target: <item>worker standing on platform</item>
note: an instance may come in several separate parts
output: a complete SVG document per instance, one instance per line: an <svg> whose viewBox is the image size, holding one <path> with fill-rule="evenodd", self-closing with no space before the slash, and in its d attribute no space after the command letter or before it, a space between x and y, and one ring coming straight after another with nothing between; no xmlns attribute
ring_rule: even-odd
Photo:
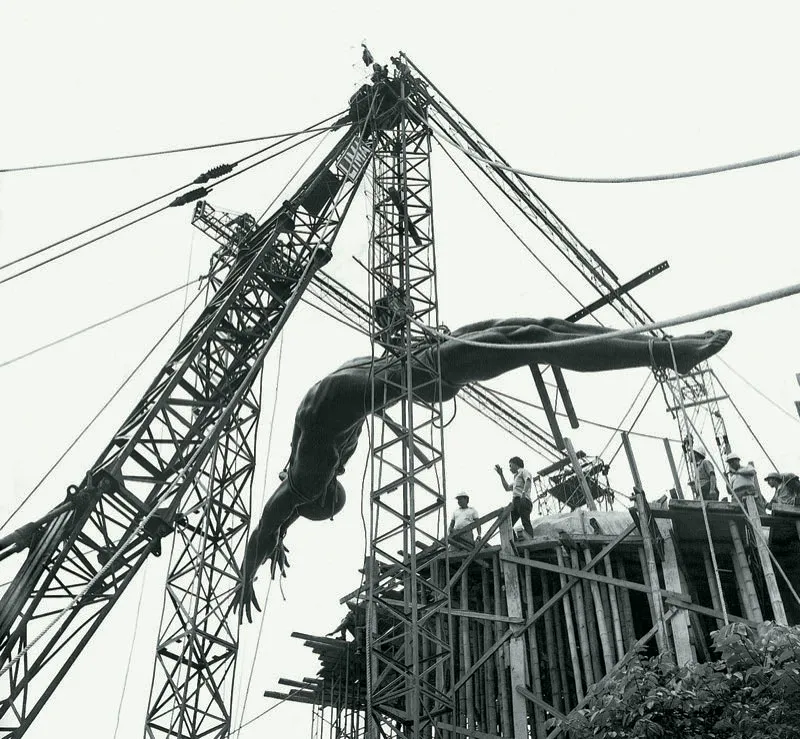
<svg viewBox="0 0 800 739"><path fill-rule="evenodd" d="M474 543L473 529L459 533L460 530L465 528L479 519L479 515L475 508L469 506L469 496L465 491L456 496L458 506L454 511L450 521L449 532L450 536L456 535L460 539L471 544ZM481 535L481 528L479 524L476 529L479 538Z"/></svg>
<svg viewBox="0 0 800 739"><path fill-rule="evenodd" d="M744 496L753 495L758 509L763 512L765 509L765 502L757 487L756 476L756 471L752 465L742 465L740 456L734 452L730 452L725 459L729 468L729 485L734 495L734 500L737 498L744 503Z"/></svg>
<svg viewBox="0 0 800 739"><path fill-rule="evenodd" d="M800 479L795 473L786 473L770 472L764 479L775 491L773 499L766 505L769 508L776 503L784 505L796 506L800 506Z"/></svg>
<svg viewBox="0 0 800 739"><path fill-rule="evenodd" d="M692 485L698 498L701 497L706 500L715 501L719 501L719 490L717 486L716 476L713 463L706 458L704 450L698 447L694 447L693 452L695 467L695 483Z"/></svg>
<svg viewBox="0 0 800 739"><path fill-rule="evenodd" d="M521 518L523 528L527 535L533 539L533 530L530 518L532 507L531 493L533 481L533 477L530 472L525 469L523 460L518 455L509 459L509 468L513 476L513 484L508 484L505 479L503 471L500 465L495 465L495 469L499 476L504 489L512 492L512 512L511 517L512 525Z"/></svg>

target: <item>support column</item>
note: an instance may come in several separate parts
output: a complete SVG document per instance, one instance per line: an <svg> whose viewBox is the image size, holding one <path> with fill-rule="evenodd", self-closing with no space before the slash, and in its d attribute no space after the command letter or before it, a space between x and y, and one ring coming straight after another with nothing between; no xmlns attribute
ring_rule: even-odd
<svg viewBox="0 0 800 739"><path fill-rule="evenodd" d="M655 625L657 628L656 639L660 653L665 653L669 648L664 621L663 605L661 599L654 547L651 533L649 512L646 503L642 483L627 432L622 432L622 439L634 481L634 499L639 518L647 569L649 576Z"/></svg>
<svg viewBox="0 0 800 739"><path fill-rule="evenodd" d="M772 607L775 622L781 625L788 625L787 619L780 592L775 575L769 550L760 530L761 528L760 516L753 496L745 496L745 502L749 516L749 522L753 531L765 581Z"/></svg>
<svg viewBox="0 0 800 739"><path fill-rule="evenodd" d="M659 521L659 526L664 542L664 559L662 566L664 577L665 589L676 592L683 592L679 567L676 554L672 525L671 521ZM687 664L693 659L689 633L689 613L684 609L679 609L670 621L674 647L676 663L680 666Z"/></svg>
<svg viewBox="0 0 800 739"><path fill-rule="evenodd" d="M748 607L749 613L745 615L757 621L763 621L763 617L749 562L747 556L736 522L730 519L729 524L729 528L734 549L734 556L738 563L738 571L741 575L743 596L748 602Z"/></svg>
<svg viewBox="0 0 800 739"><path fill-rule="evenodd" d="M509 645L510 661L510 683L514 739L528 739L527 707L525 699L518 691L518 687L525 687L526 663L524 635L511 636ZM505 587L508 616L517 619L523 619L522 603L518 573L516 564L503 561L502 565ZM502 552L514 556L513 539L513 532L510 519L506 518L500 526Z"/></svg>

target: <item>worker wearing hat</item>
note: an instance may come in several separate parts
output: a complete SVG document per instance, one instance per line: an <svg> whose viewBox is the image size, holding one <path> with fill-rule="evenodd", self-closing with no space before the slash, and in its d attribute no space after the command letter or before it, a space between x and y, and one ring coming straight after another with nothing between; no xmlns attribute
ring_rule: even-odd
<svg viewBox="0 0 800 739"><path fill-rule="evenodd" d="M763 511L765 507L765 502L758 489L756 478L756 471L752 465L742 465L740 455L734 452L731 452L726 455L725 460L728 465L729 471L729 485L734 495L734 500L737 498L744 503L744 497L750 495L754 496L758 509Z"/></svg>
<svg viewBox="0 0 800 739"><path fill-rule="evenodd" d="M474 544L473 528L459 534L460 530L465 528L479 519L479 516L475 508L469 506L469 495L463 491L456 496L458 506L454 511L452 515L449 527L449 536L456 534L461 541ZM477 532L479 538L481 535L481 528L478 524L474 530Z"/></svg>
<svg viewBox="0 0 800 739"><path fill-rule="evenodd" d="M796 506L800 505L800 479L795 473L788 473L770 472L764 479L770 487L775 490L774 497L767 505L768 508L777 503L784 505Z"/></svg>
<svg viewBox="0 0 800 739"><path fill-rule="evenodd" d="M700 445L695 445L693 452L695 467L695 482L691 486L703 499L715 501L719 500L719 492L713 463L707 458L704 450Z"/></svg>

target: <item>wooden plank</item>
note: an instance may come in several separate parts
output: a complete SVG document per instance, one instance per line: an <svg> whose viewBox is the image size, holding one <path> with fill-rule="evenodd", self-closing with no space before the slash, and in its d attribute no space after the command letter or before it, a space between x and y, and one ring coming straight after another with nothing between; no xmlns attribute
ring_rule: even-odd
<svg viewBox="0 0 800 739"><path fill-rule="evenodd" d="M751 569L737 525L733 520L728 522L734 549L734 556L738 564L738 570L737 574L740 574L742 581L742 595L747 603L747 615L751 618L758 621L764 621Z"/></svg>
<svg viewBox="0 0 800 739"><path fill-rule="evenodd" d="M557 709L563 710L563 704L561 675L559 669L559 657L557 653L557 641L552 609L544 615L545 627L545 641L547 652L549 677L551 690L551 699ZM542 598L546 600L550 597L550 591L547 572L539 571Z"/></svg>
<svg viewBox="0 0 800 739"><path fill-rule="evenodd" d="M693 658L689 635L689 617L687 612L682 609L671 619L671 627L676 663L680 666L688 664ZM666 588L675 591L682 592L681 581L672 533L671 523L663 527L662 533L664 544L664 558L662 562L662 568L664 576L664 581Z"/></svg>
<svg viewBox="0 0 800 739"><path fill-rule="evenodd" d="M493 613L485 613L461 609L451 608L450 612L454 616L474 619L496 621L505 623L520 624L524 623L524 619L522 617L516 618L509 616L498 615Z"/></svg>
<svg viewBox="0 0 800 739"><path fill-rule="evenodd" d="M565 567L532 559L526 559L511 555L501 554L501 560L505 560L530 567L560 573L585 580L614 585L620 587L645 593L651 593L650 588L643 584L611 577L588 571L585 567L581 569ZM680 592L663 589L657 589L663 598L669 596L679 600L688 598ZM597 564L594 557L591 561Z"/></svg>
<svg viewBox="0 0 800 739"><path fill-rule="evenodd" d="M514 739L528 739L527 707L524 699L516 689L520 686L524 686L526 682L526 666L525 643L522 635L512 636L509 644L510 660L510 682ZM519 578L516 566L504 561L502 565L508 616L521 619L523 614ZM501 551L508 553L513 552L513 531L510 519L505 519L501 527Z"/></svg>
<svg viewBox="0 0 800 739"><path fill-rule="evenodd" d="M590 581L591 592L597 619L597 624L605 670L606 673L611 670L616 660L607 628L607 622L605 608L602 600L598 583L595 581ZM587 564L591 561L591 552L588 546L583 549L584 559Z"/></svg>
<svg viewBox="0 0 800 739"><path fill-rule="evenodd" d="M495 664L498 677L498 699L500 703L500 718L501 734L506 737L512 732L511 713L508 698L508 683L505 660L505 649L498 649L495 654ZM493 562L493 601L496 614L501 615L503 610L502 591L500 580L500 564L499 557L494 557ZM500 623L494 623L496 638L500 633ZM504 646L506 640L501 637L496 639L495 643ZM473 665L472 672L476 670L480 663L480 659ZM510 637L513 627L509 627L506 633ZM469 673L462 680L468 679ZM454 690L458 689L459 682Z"/></svg>
<svg viewBox="0 0 800 739"><path fill-rule="evenodd" d="M660 654L665 654L668 649L668 643L663 621L664 614L661 599L658 592L659 584L655 553L650 528L650 515L646 504L641 480L633 453L628 434L623 431L622 439L626 454L634 481L634 499L640 522L640 532L643 538L645 558L650 581L652 596L652 605L654 612L654 625L658 626L656 633L656 638Z"/></svg>
<svg viewBox="0 0 800 739"><path fill-rule="evenodd" d="M611 613L611 618L616 650L616 659L620 659L625 653L619 603L617 597L617 591L614 585L607 584L608 590L609 602ZM603 558L604 569L607 577L613 577L613 573L610 556Z"/></svg>
<svg viewBox="0 0 800 739"><path fill-rule="evenodd" d="M536 695L541 703L534 705L534 718L532 735L542 739L546 735L544 715L541 708L542 696L542 682L540 665L539 648L536 624L527 631L529 651L529 668L531 684ZM530 611L532 609L533 597L532 569L526 568L524 572L526 602Z"/></svg>
<svg viewBox="0 0 800 739"><path fill-rule="evenodd" d="M577 638L575 632L575 623L573 619L573 612L571 600L567 592L567 580L565 575L561 572L560 577L561 591L566 592L562 598L562 605L564 612L569 648L577 699L582 700L585 694L577 643ZM564 571L568 568L563 567L564 561L563 549L559 546L556 551L558 563Z"/></svg>
<svg viewBox="0 0 800 739"><path fill-rule="evenodd" d="M495 697L497 693L496 688L495 670L493 662L488 662L484 669L484 683L485 681L487 727L495 728L497 724L497 718ZM488 574L484 570L481 574L482 596L484 607L488 610L493 608L490 595ZM483 628L483 651L488 652L493 642L493 627L492 623L486 623Z"/></svg>
<svg viewBox="0 0 800 739"><path fill-rule="evenodd" d="M583 581L571 591L571 595L573 599L573 605L577 623L577 633L580 645L585 679L587 688L601 676L595 677L593 661L593 651L589 642L589 633L586 618L586 605L584 600L583 585ZM577 553L573 551L569 553L573 566L573 570L577 570Z"/></svg>
<svg viewBox="0 0 800 739"><path fill-rule="evenodd" d="M725 622L721 599L723 596L719 591L710 554L705 548L702 552L705 572L712 602L713 609L718 612L723 614L723 619L717 618L717 627L721 629Z"/></svg>
<svg viewBox="0 0 800 739"><path fill-rule="evenodd" d="M749 522L753 531L767 589L772 607L775 623L786 626L788 623L780 592L775 575L769 550L759 529L760 523L760 518L753 495L749 495L744 497L749 517Z"/></svg>

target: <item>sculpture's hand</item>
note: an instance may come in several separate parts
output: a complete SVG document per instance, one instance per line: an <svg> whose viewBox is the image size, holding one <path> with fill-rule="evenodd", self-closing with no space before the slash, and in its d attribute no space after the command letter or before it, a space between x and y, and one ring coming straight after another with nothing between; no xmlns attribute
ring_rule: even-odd
<svg viewBox="0 0 800 739"><path fill-rule="evenodd" d="M499 474L502 474L502 469L500 465L498 464L497 463L494 467L495 471Z"/></svg>
<svg viewBox="0 0 800 739"><path fill-rule="evenodd" d="M285 534L282 531L275 546L270 557L271 561L270 566L271 579L275 579L276 571L280 571L281 577L286 577L286 568L290 567L287 556L288 550L283 543Z"/></svg>
<svg viewBox="0 0 800 739"><path fill-rule="evenodd" d="M239 623L241 624L245 615L249 624L252 623L252 608L260 612L261 610L256 597L254 587L254 579L244 573L242 583L239 591L237 595L237 605L239 612Z"/></svg>

